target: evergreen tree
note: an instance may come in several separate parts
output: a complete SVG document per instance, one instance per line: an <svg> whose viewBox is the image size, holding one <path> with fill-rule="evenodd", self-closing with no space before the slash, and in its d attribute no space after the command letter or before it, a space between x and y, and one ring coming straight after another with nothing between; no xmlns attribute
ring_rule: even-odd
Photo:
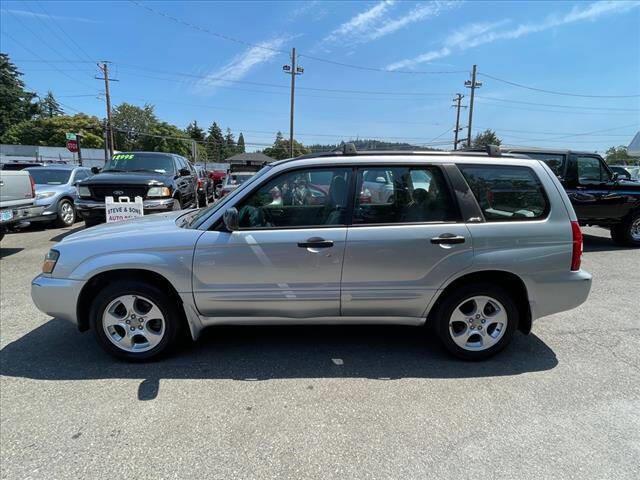
<svg viewBox="0 0 640 480"><path fill-rule="evenodd" d="M48 91L46 96L38 102L39 113L41 117L51 118L57 116L64 115L64 112L51 91Z"/></svg>
<svg viewBox="0 0 640 480"><path fill-rule="evenodd" d="M266 155L277 160L289 158L291 157L290 146L290 141L285 139L280 131L278 131L273 146L267 148L262 152ZM299 142L294 139L294 157L309 153L310 153L310 150Z"/></svg>
<svg viewBox="0 0 640 480"><path fill-rule="evenodd" d="M23 74L17 70L17 68L10 60L8 54L0 53L0 137L4 134L9 127L23 121L32 119L38 110L37 104L32 103L36 95L25 90L25 84L20 78Z"/></svg>
<svg viewBox="0 0 640 480"><path fill-rule="evenodd" d="M237 143L237 153L245 153L245 143L244 138L242 132L240 132Z"/></svg>
<svg viewBox="0 0 640 480"><path fill-rule="evenodd" d="M206 138L204 130L198 125L196 120L195 120L187 126L186 131L187 135L191 138L199 142L204 142Z"/></svg>
<svg viewBox="0 0 640 480"><path fill-rule="evenodd" d="M230 129L231 128L226 128L226 134L224 140L225 145L224 152L224 159L228 158L236 154L236 144L234 136Z"/></svg>
<svg viewBox="0 0 640 480"><path fill-rule="evenodd" d="M225 145L225 139L220 128L215 121L209 128L207 138L206 137L208 158L212 162L222 162L223 158L223 149Z"/></svg>
<svg viewBox="0 0 640 480"><path fill-rule="evenodd" d="M494 145L498 146L502 143L500 139L493 130L488 129L483 132L478 134L477 134L475 138L473 139L472 146L476 148L480 148L484 147L488 145Z"/></svg>

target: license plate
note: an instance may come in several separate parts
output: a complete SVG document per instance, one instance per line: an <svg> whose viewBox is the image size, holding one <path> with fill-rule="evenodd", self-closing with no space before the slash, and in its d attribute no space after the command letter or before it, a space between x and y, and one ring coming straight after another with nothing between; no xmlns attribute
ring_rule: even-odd
<svg viewBox="0 0 640 480"><path fill-rule="evenodd" d="M11 220L13 217L13 211L11 210L6 210L1 212L0 213L0 221L6 222L7 221Z"/></svg>

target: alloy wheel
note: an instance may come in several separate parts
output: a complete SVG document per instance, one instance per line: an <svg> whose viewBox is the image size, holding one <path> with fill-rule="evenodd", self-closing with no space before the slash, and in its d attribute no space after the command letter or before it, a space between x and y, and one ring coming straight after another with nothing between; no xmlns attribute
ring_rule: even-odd
<svg viewBox="0 0 640 480"><path fill-rule="evenodd" d="M110 302L104 311L102 318L103 329L108 339L121 350L128 352L144 352L152 349L158 345L164 336L166 328L164 315L158 306L152 301L147 298L136 295L121 295Z"/></svg>
<svg viewBox="0 0 640 480"><path fill-rule="evenodd" d="M460 303L454 310L449 319L449 333L453 341L460 347L469 351L481 351L490 348L498 343L507 329L508 317L505 307L497 300L488 296L473 296Z"/></svg>

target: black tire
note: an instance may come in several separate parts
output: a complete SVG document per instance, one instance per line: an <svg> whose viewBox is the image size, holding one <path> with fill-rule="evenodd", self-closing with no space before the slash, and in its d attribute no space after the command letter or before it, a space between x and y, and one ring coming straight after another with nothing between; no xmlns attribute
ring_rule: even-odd
<svg viewBox="0 0 640 480"><path fill-rule="evenodd" d="M98 225L102 223L98 217L86 216L88 217L84 217L85 228L89 228Z"/></svg>
<svg viewBox="0 0 640 480"><path fill-rule="evenodd" d="M135 280L122 280L108 285L95 297L90 310L90 324L99 345L108 353L117 358L133 362L140 362L158 358L170 352L177 342L183 322L183 313L178 302L164 291L154 285ZM165 318L164 335L158 344L150 350L139 352L132 352L124 350L118 347L108 338L103 326L102 320L105 310L111 302L123 295L132 295L146 298L155 303Z"/></svg>
<svg viewBox="0 0 640 480"><path fill-rule="evenodd" d="M4 232L0 232L0 241L4 238L5 234Z"/></svg>
<svg viewBox="0 0 640 480"><path fill-rule="evenodd" d="M431 317L435 331L447 350L454 355L461 359L475 361L487 359L505 348L510 342L518 326L519 318L518 309L511 295L501 287L488 283L474 283L455 290L442 299ZM449 321L456 308L474 296L486 296L496 300L504 307L507 317L507 325L500 339L492 346L483 350L468 350L455 343L450 332Z"/></svg>
<svg viewBox="0 0 640 480"><path fill-rule="evenodd" d="M182 209L182 206L180 201L177 197L176 199L175 197L172 209L174 211L178 211Z"/></svg>
<svg viewBox="0 0 640 480"><path fill-rule="evenodd" d="M635 212L627 217L627 219L620 224L616 225L611 228L611 237L614 242L619 245L633 247L640 247L640 238L634 238L633 229L638 228L638 222L640 222L640 212Z"/></svg>
<svg viewBox="0 0 640 480"><path fill-rule="evenodd" d="M199 194L198 196L197 205L196 207L198 208L206 206L207 203L206 194Z"/></svg>
<svg viewBox="0 0 640 480"><path fill-rule="evenodd" d="M57 217L55 221L55 226L63 228L66 227L71 227L75 222L77 217L76 213L75 208L72 202L66 199L63 199L58 202ZM71 216L67 221L62 217L65 216L65 210L70 208L69 212Z"/></svg>

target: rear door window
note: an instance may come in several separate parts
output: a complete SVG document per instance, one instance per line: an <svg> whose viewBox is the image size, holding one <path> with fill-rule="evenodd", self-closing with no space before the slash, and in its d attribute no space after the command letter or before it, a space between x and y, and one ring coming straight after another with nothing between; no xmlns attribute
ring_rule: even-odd
<svg viewBox="0 0 640 480"><path fill-rule="evenodd" d="M386 224L440 222L451 222L459 220L459 214L443 175L439 168L428 166L411 167L399 166L375 167L375 169L362 168L358 170L353 224Z"/></svg>
<svg viewBox="0 0 640 480"><path fill-rule="evenodd" d="M547 153L533 152L523 152L523 154L531 158L539 160L544 161L557 176L562 177L565 175L566 163L566 155L562 154Z"/></svg>
<svg viewBox="0 0 640 480"><path fill-rule="evenodd" d="M547 197L537 176L530 167L490 165L458 165L461 171L474 194L480 206L487 221L510 221L537 220L547 216L549 208Z"/></svg>

